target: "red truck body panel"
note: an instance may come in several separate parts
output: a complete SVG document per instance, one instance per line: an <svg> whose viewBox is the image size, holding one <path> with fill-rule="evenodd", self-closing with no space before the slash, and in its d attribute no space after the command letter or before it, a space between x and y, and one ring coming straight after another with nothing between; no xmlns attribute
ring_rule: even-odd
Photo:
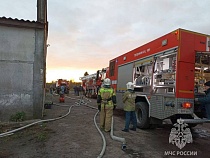
<svg viewBox="0 0 210 158"><path fill-rule="evenodd" d="M170 49L177 47L178 51L178 54L176 66L176 91L175 96L178 98L194 98L194 79L195 59L195 55L196 51L206 51L206 46L207 38L209 38L209 35L194 32L182 29L178 29L163 36L152 41L137 48L117 57L109 61L109 65L110 71L114 69L114 75L111 75L111 71L109 77L113 81L118 80L117 75L118 77L118 67L121 65L125 65L126 63L130 63L138 60L142 58L148 57L157 53L163 52ZM113 84L112 87L117 89L117 84ZM163 44L164 41L168 41L166 45ZM113 61L115 64L113 65Z"/></svg>

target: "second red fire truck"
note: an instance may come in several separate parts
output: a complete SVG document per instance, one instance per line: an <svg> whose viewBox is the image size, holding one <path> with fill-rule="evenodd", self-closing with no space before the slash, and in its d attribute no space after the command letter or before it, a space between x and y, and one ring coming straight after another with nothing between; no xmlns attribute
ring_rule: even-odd
<svg viewBox="0 0 210 158"><path fill-rule="evenodd" d="M81 82L82 80L82 85L84 92L85 96L86 96L90 98L96 98L97 96L98 91L102 84L104 79L106 78L108 72L108 68L103 68L102 70L98 70L96 73L81 77L80 78Z"/></svg>

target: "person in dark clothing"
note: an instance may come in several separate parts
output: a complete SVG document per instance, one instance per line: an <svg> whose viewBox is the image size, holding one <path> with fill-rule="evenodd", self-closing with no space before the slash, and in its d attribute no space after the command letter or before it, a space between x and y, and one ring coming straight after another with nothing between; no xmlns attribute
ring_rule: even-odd
<svg viewBox="0 0 210 158"><path fill-rule="evenodd" d="M79 96L80 91L80 87L78 85L76 88L77 96Z"/></svg>
<svg viewBox="0 0 210 158"><path fill-rule="evenodd" d="M53 94L53 88L51 84L50 87L50 94Z"/></svg>
<svg viewBox="0 0 210 158"><path fill-rule="evenodd" d="M204 85L204 87L205 91L204 91L206 94L206 96L201 98L195 98L195 101L197 101L201 103L201 104L205 106L206 116L207 114L207 119L210 119L210 81L207 81Z"/></svg>
<svg viewBox="0 0 210 158"><path fill-rule="evenodd" d="M76 85L73 87L74 91L74 95L77 95L77 86Z"/></svg>

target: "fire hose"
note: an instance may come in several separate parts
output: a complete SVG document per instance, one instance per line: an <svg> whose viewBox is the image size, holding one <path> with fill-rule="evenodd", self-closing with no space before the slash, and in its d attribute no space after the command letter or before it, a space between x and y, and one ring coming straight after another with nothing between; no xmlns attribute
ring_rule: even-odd
<svg viewBox="0 0 210 158"><path fill-rule="evenodd" d="M3 137L8 136L14 134L14 132L16 132L24 129L39 123L48 122L53 121L64 118L65 117L69 115L71 110L71 108L75 105L70 106L70 107L67 114L64 115L59 117L50 119L42 120L37 121L27 125L13 130L3 133L0 134L0 137Z"/></svg>
<svg viewBox="0 0 210 158"><path fill-rule="evenodd" d="M3 137L8 136L14 134L14 132L16 132L24 129L39 123L48 122L58 120L63 118L69 115L71 111L71 108L76 105L73 105L71 106L70 107L68 111L65 115L55 118L43 120L40 120L27 125L13 130L3 133L0 134L0 137ZM79 105L82 103L75 102L77 106L78 105ZM58 105L61 106L70 106L68 105ZM74 99L76 98L72 98L70 99ZM55 104L53 105L57 105L59 104Z"/></svg>
<svg viewBox="0 0 210 158"><path fill-rule="evenodd" d="M112 139L118 141L122 142L121 150L122 148L122 150L126 150L126 142L125 138L114 136L113 131L114 121L112 120L114 120L112 116L111 128L110 135ZM96 116L98 115L99 111L97 111L94 117L94 123L98 131L101 135L103 142L103 147L101 152L99 156L97 157L99 158L103 156L105 152L106 142L105 138L103 134L99 128L98 127L96 121ZM79 105L82 104L93 109L97 109L98 108L89 105L85 102L84 101L83 96L79 99L79 102L77 102ZM92 101L86 98L85 99L90 102Z"/></svg>
<svg viewBox="0 0 210 158"><path fill-rule="evenodd" d="M114 136L113 131L113 127L114 125L113 120L114 120L112 116L111 130L110 133L111 138L114 140L122 142L122 146L121 149L124 150L126 149L126 143L125 138Z"/></svg>
<svg viewBox="0 0 210 158"><path fill-rule="evenodd" d="M14 133L29 127L39 123L48 122L58 120L63 118L69 115L71 111L71 109L73 106L77 106L84 105L91 108L97 109L96 107L90 106L85 102L84 101L82 97L81 99L80 97L79 102L75 102L76 105L74 105L70 106L68 112L65 115L55 118L43 120L40 120L19 128L3 133L0 134L0 137L3 137L8 136L14 134ZM106 141L104 136L100 129L98 127L96 121L96 116L98 115L99 111L97 111L94 117L94 123L96 127L102 138L103 142L103 146L101 152L98 157L99 158L103 157L103 156L105 152L106 145ZM113 135L113 116L112 119L111 130L110 135L113 140L121 141L123 143L122 146L122 150L125 150L126 148L126 142L124 138L117 137ZM70 105L63 105L55 104L53 105L64 106L68 106ZM72 98L68 97L68 98L72 99L76 99L74 98ZM91 102L90 100L87 101Z"/></svg>
<svg viewBox="0 0 210 158"><path fill-rule="evenodd" d="M118 141L122 142L122 144L121 149L124 150L126 149L126 142L125 138L114 136L113 131L114 121L112 120L114 120L112 116L111 128L110 135L112 139ZM92 106L86 105L87 106L91 108L97 109L97 108ZM97 115L99 111L95 114ZM94 117L94 122L95 122L95 118ZM87 101L92 102L90 100ZM97 125L95 124L96 126L97 128Z"/></svg>

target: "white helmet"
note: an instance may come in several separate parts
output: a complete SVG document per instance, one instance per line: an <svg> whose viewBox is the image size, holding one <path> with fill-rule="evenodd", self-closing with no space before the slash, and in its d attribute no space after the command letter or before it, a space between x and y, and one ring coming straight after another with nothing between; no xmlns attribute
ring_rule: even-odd
<svg viewBox="0 0 210 158"><path fill-rule="evenodd" d="M106 78L105 80L104 78L103 85L108 86L112 85L111 84L111 80L108 78Z"/></svg>
<svg viewBox="0 0 210 158"><path fill-rule="evenodd" d="M132 82L129 82L126 84L127 88L127 89L134 90L134 84Z"/></svg>

